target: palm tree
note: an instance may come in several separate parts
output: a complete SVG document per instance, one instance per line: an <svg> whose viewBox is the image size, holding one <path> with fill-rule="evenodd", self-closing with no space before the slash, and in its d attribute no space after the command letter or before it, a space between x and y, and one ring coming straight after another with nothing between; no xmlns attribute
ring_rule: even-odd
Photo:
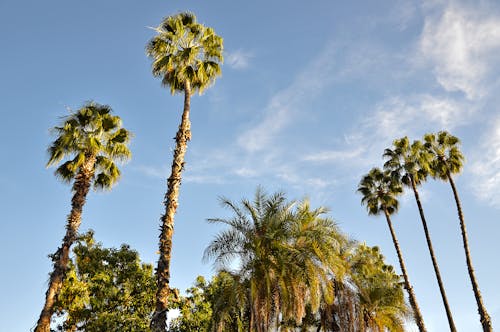
<svg viewBox="0 0 500 332"><path fill-rule="evenodd" d="M178 204L179 189L181 182L181 175L184 165L184 157L188 142L191 138L190 123L189 116L191 95L196 92L202 93L221 73L220 65L223 60L223 39L215 34L214 30L196 22L196 17L191 13L181 13L176 15L165 18L156 29L157 35L150 40L146 48L147 55L153 59L152 72L155 77L161 77L163 86L169 86L172 94L179 92L184 94L184 106L180 125L175 138L176 142L170 176L167 181L168 188L164 200L165 212L161 219L161 233L159 237L159 248L160 256L156 272L158 288L156 296L156 306L151 323L153 331L166 331L166 313L168 306L168 301L170 274L170 263L174 222L174 217Z"/></svg>
<svg viewBox="0 0 500 332"><path fill-rule="evenodd" d="M421 332L426 331L424 321L418 305L417 300L409 280L402 253L395 233L392 224L390 215L397 212L399 205L396 196L402 193L402 187L400 183L390 176L389 170L384 172L377 168L373 168L369 173L362 178L358 187L358 191L363 195L362 203L365 204L370 215L377 215L383 212L386 218L387 222L398 257L400 266L403 274L405 288L409 295L410 304L413 310L414 318Z"/></svg>
<svg viewBox="0 0 500 332"><path fill-rule="evenodd" d="M384 156L387 160L383 167L391 172L392 176L398 178L405 185L412 188L417 204L423 227L429 251L445 309L449 325L451 331L456 332L455 326L441 277L436 257L435 256L427 224L417 188L418 185L425 181L429 173L430 161L430 155L423 147L421 141L414 141L411 145L407 136L393 142L394 149L385 149Z"/></svg>
<svg viewBox="0 0 500 332"><path fill-rule="evenodd" d="M205 260L213 258L217 267L226 268L237 259L239 265L237 272L241 283L247 283L249 288L248 299L250 310L250 330L260 332L268 331L274 322L278 328L282 323L293 321L298 326L305 315L306 305L311 305L313 311L317 310L322 298L329 303L333 302L333 289L331 281L332 270L338 263L335 258L337 249L343 239L332 220L321 216L327 211L322 208L311 210L308 202L304 201L295 208L295 202L287 202L282 192L269 196L258 189L253 202L244 199L240 206L226 199L221 200L223 206L230 209L236 216L229 219L208 219L213 223L222 223L230 227L219 233L206 249L204 256Z"/></svg>
<svg viewBox="0 0 500 332"><path fill-rule="evenodd" d="M61 247L51 256L54 266L50 278L44 306L42 310L34 332L49 332L51 317L54 311L54 303L59 293L68 268L69 251L76 238L81 221L82 210L91 185L98 189L110 189L120 176L120 172L114 161L125 161L129 159L131 154L127 146L131 135L127 130L121 127L121 118L112 114L112 109L108 106L90 102L77 111L64 118L63 124L59 127L55 127L54 132L58 136L48 149L49 159L47 166L52 166L58 164L64 159L69 159L60 165L55 172L56 176L65 182L69 183L73 182L72 189L73 195L71 203L71 211L67 218L66 231Z"/></svg>
<svg viewBox="0 0 500 332"><path fill-rule="evenodd" d="M468 243L468 237L465 223L460 201L456 187L453 179L452 174L460 173L463 167L464 157L459 148L460 140L456 137L445 131L441 131L437 134L427 134L424 136L425 148L429 151L433 158L431 162L431 175L436 178L449 182L453 192L455 200L460 223L461 231L468 270L477 304L481 323L484 331L493 331L490 318L484 305L477 281L475 275Z"/></svg>
<svg viewBox="0 0 500 332"><path fill-rule="evenodd" d="M351 278L357 290L359 310L359 326L361 331L368 329L372 331L404 331L404 321L409 309L405 303L404 296L400 281L401 277L396 274L392 266L385 264L383 255L380 252L378 247L369 247L364 244L359 244L351 260Z"/></svg>

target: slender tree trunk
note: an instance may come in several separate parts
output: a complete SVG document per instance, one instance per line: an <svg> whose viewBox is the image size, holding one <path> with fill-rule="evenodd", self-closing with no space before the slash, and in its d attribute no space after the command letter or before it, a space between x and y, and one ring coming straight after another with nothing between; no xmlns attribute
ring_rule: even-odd
<svg viewBox="0 0 500 332"><path fill-rule="evenodd" d="M482 325L483 331L487 331L489 332L493 331L491 320L489 315L484 305L479 287L476 279L471 257L470 251L468 243L468 237L465 223L462 211L460 200L454 182L450 173L448 171L447 176L453 192L457 208L457 210L460 222L461 231L466 258L466 260L468 271L478 308L478 312L480 316L480 320Z"/></svg>
<svg viewBox="0 0 500 332"><path fill-rule="evenodd" d="M414 179L412 177L411 182L412 188L414 193L418 208L424 230L425 235L429 251L441 294L442 299L445 309L450 329L451 332L456 332L456 329L451 312L448 302L446 294L441 277L437 261L434 252L429 232L423 210L419 196Z"/></svg>
<svg viewBox="0 0 500 332"><path fill-rule="evenodd" d="M72 208L67 220L66 229L66 233L63 239L61 247L57 249L56 253L52 257L54 267L50 276L48 290L47 288L45 302L34 332L50 332L50 326L51 318L54 312L54 305L58 295L62 287L63 281L66 275L69 259L70 248L76 239L78 230L81 223L82 210L90 187L91 179L93 175L96 156L87 156L86 161L77 175L72 189L74 193L72 199Z"/></svg>
<svg viewBox="0 0 500 332"><path fill-rule="evenodd" d="M166 323L168 307L168 299L170 291L169 283L170 281L170 265L173 233L174 229L174 217L178 205L179 187L180 189L182 171L184 167L184 158L187 147L187 142L191 139L190 122L189 118L190 108L191 87L189 81L185 81L184 86L184 106L181 123L176 134L176 146L174 153L170 176L167 181L167 192L164 199L165 213L161 218L160 234L159 239L159 248L160 256L158 262L156 273L157 281L157 286L155 311L151 320L151 326L152 332L162 332L166 331Z"/></svg>
<svg viewBox="0 0 500 332"><path fill-rule="evenodd" d="M388 225L397 254L401 269L403 274L405 287L409 295L410 304L412 308L415 321L416 322L420 332L425 332L426 330L421 312L417 302L417 300L412 287L410 283L407 271L404 262L403 258L396 235L393 228L389 213L386 208L384 211Z"/></svg>

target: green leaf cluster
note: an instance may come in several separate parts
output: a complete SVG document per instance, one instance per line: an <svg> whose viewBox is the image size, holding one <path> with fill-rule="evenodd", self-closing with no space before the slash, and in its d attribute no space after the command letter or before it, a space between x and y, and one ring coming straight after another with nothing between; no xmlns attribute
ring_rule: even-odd
<svg viewBox="0 0 500 332"><path fill-rule="evenodd" d="M123 245L119 248L103 248L101 244L94 241L92 231L79 238L73 250L74 256L71 262L69 271L65 280L56 305L56 314L63 320L56 328L60 331L85 331L89 332L112 331L148 331L150 315L154 307L154 295L156 288L152 265L141 263L137 252L133 250L127 245Z"/></svg>

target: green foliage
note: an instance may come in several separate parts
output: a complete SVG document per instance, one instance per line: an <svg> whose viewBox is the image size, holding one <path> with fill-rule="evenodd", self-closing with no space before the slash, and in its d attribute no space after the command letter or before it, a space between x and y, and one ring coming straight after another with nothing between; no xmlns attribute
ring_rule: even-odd
<svg viewBox="0 0 500 332"><path fill-rule="evenodd" d="M232 302L247 305L250 312L250 317L258 331L268 329L272 323L279 324L280 319L284 321L293 320L299 325L306 312L306 306L310 305L313 311L317 310L322 301L331 303L334 297L331 279L337 268L342 265L338 254L342 245L346 240L340 233L332 219L323 216L327 212L325 208L311 209L308 200L298 203L287 201L283 193L278 193L268 196L259 188L253 201L242 200L240 206L226 199L222 199L222 205L234 212L234 217L227 219L209 219L210 222L227 224L229 228L219 233L205 250L205 259L213 258L218 269L227 269L235 258L239 261L239 267L232 275L233 280L238 280L239 285L248 289L247 301L237 301L233 298ZM241 312L247 308L238 308ZM221 314L216 310L215 315Z"/></svg>
<svg viewBox="0 0 500 332"><path fill-rule="evenodd" d="M121 118L112 114L112 109L106 105L101 105L94 102L88 102L82 108L66 117L61 125L53 128L52 131L57 137L48 149L49 157L47 166L55 165L66 159L55 171L56 176L66 182L71 182L88 162L92 162L93 182L94 187L98 189L108 189L120 178L120 172L114 161L126 161L131 157L131 153L127 146L132 133L121 127Z"/></svg>
<svg viewBox="0 0 500 332"><path fill-rule="evenodd" d="M425 144L424 145L425 149L431 154L432 158L430 165L431 165L431 175L435 178L447 181L449 175L459 173L461 172L465 159L459 148L460 140L456 137L445 131L441 131L436 134L426 134L424 137Z"/></svg>
<svg viewBox="0 0 500 332"><path fill-rule="evenodd" d="M162 85L170 87L172 93L184 91L185 82L189 80L192 90L201 93L221 74L221 65L223 61L223 39L214 33L213 29L197 23L195 15L187 11L164 19L156 29L157 35L150 40L146 48L147 55L153 59L152 68L153 75L162 78Z"/></svg>
<svg viewBox="0 0 500 332"><path fill-rule="evenodd" d="M366 205L369 214L376 215L385 211L389 214L397 212L399 205L396 196L402 193L402 187L398 180L388 171L382 171L378 168L372 168L368 174L363 177L359 184L357 191L363 195L361 203Z"/></svg>
<svg viewBox="0 0 500 332"><path fill-rule="evenodd" d="M425 181L430 171L430 166L431 156L420 141L415 141L411 144L407 136L393 141L393 149L385 149L383 156L387 159L384 165L384 169L391 171L392 176L398 177L403 184L410 187L412 186L412 180L417 185L421 184L421 182Z"/></svg>
<svg viewBox="0 0 500 332"><path fill-rule="evenodd" d="M361 321L366 327L375 330L382 330L386 328L390 331L403 331L404 321L408 316L409 310L405 302L401 277L395 273L393 266L385 264L383 255L380 252L378 247L370 247L363 244L359 244L351 258L351 279L356 288L361 317Z"/></svg>
<svg viewBox="0 0 500 332"><path fill-rule="evenodd" d="M92 231L79 238L73 250L75 256L71 263L56 305L56 312L64 321L57 326L59 331L67 330L92 332L111 331L149 331L149 317L154 308L154 295L156 288L152 265L141 263L137 252L124 245L119 248L103 248L101 244L95 243Z"/></svg>
<svg viewBox="0 0 500 332"><path fill-rule="evenodd" d="M180 310L180 316L176 318L171 322L168 330L174 332L193 331L208 332L212 316L212 311L211 304L209 301L210 285L206 283L204 277L198 276L194 285L186 291L188 295L181 297L175 307Z"/></svg>

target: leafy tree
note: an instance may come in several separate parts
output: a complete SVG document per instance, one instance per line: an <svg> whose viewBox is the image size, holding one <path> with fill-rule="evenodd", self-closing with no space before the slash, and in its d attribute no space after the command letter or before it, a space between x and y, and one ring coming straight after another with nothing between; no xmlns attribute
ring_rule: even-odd
<svg viewBox="0 0 500 332"><path fill-rule="evenodd" d="M165 18L156 30L157 35L150 40L146 48L147 55L153 59L152 72L155 77L161 77L163 86L169 86L172 94L179 92L184 93L184 107L180 124L175 138L176 143L170 177L167 182L168 187L164 202L165 208L165 213L161 218L161 230L159 248L160 256L156 272L158 287L155 312L152 318L151 325L154 332L165 331L166 325L166 312L168 308L168 302L172 240L174 225L174 217L178 204L179 189L181 182L181 175L184 165L184 157L188 142L191 138L190 123L189 116L191 95L195 92L202 93L221 73L220 65L223 60L223 39L215 34L214 30L196 22L196 17L191 13L182 13Z"/></svg>
<svg viewBox="0 0 500 332"><path fill-rule="evenodd" d="M407 136L393 141L393 149L385 149L384 156L387 160L383 167L391 172L391 176L396 177L405 185L412 188L418 208L426 239L433 266L448 320L450 331L455 332L456 330L451 311L446 294L433 248L432 243L424 213L417 188L422 182L426 180L430 170L430 154L423 148L423 144L419 141L414 141L411 145Z"/></svg>
<svg viewBox="0 0 500 332"><path fill-rule="evenodd" d="M458 138L445 131L441 131L436 134L428 134L424 136L425 146L432 156L431 165L431 175L436 178L449 182L453 192L459 218L463 244L465 252L468 271L478 308L481 323L484 331L493 331L492 327L491 320L482 299L481 293L475 275L468 243L468 237L460 200L452 175L460 173L463 167L464 157L459 148L460 142Z"/></svg>
<svg viewBox="0 0 500 332"><path fill-rule="evenodd" d="M374 331L404 331L404 321L408 312L408 308L405 302L400 278L395 272L392 266L385 264L384 258L380 253L378 247L369 247L364 244L359 244L351 260L352 267L351 274L351 278L356 288L359 306L359 323L360 331L367 329Z"/></svg>
<svg viewBox="0 0 500 332"><path fill-rule="evenodd" d="M64 281L61 292L56 303L56 313L64 320L56 327L60 331L83 331L90 332L111 331L122 332L149 331L149 320L154 307L154 296L156 288L152 265L141 263L138 253L125 244L118 249L114 248L103 248L101 244L95 242L92 230L79 238L73 250L75 257L71 262L68 276Z"/></svg>
<svg viewBox="0 0 500 332"><path fill-rule="evenodd" d="M207 292L209 292L209 286L203 276L198 276L196 280L195 285L187 290L187 296L181 297L177 306L180 311L180 316L171 322L168 330L174 332L191 331L208 332L210 326L212 315L212 306L209 300Z"/></svg>
<svg viewBox="0 0 500 332"><path fill-rule="evenodd" d="M337 252L341 242L345 240L332 220L323 216L327 211L323 208L311 210L308 201L303 201L296 208L294 202L288 202L283 193L277 193L268 197L259 187L253 201L244 200L238 205L226 199L221 200L223 206L230 209L235 215L231 219L209 218L209 222L226 224L229 228L218 234L205 251L205 259L213 258L217 267L226 269L235 258L240 263L236 273L240 285L247 285L250 315L249 330L268 331L274 322L276 328L280 326L280 317L283 322L293 320L298 326L305 314L307 304L311 305L313 311L317 311L322 299L329 303L333 302L333 287L330 281L335 267L339 265Z"/></svg>
<svg viewBox="0 0 500 332"><path fill-rule="evenodd" d="M91 184L96 189L109 189L120 178L120 172L114 161L125 161L130 158L131 154L127 146L131 135L127 130L121 127L121 118L112 114L112 109L108 106L90 102L77 111L64 118L62 125L53 129L57 137L48 149L49 155L48 166L56 165L66 158L69 158L59 166L55 172L56 176L65 182L69 183L73 182L72 189L73 195L71 203L71 211L67 218L66 231L61 247L51 256L54 265L50 278L44 306L42 310L34 332L49 332L51 317L54 311L54 304L61 289L68 266L70 248L76 238L78 229L81 223L82 210Z"/></svg>
<svg viewBox="0 0 500 332"><path fill-rule="evenodd" d="M383 212L386 218L393 242L395 248L398 256L399 262L403 275L405 288L409 295L410 304L413 310L414 318L420 331L426 331L425 324L412 287L410 283L400 246L393 228L390 216L398 211L399 204L396 196L402 193L402 187L398 180L390 176L388 171L382 171L377 168L373 168L368 174L363 177L358 187L358 191L363 195L362 203L365 204L370 215L377 215Z"/></svg>

